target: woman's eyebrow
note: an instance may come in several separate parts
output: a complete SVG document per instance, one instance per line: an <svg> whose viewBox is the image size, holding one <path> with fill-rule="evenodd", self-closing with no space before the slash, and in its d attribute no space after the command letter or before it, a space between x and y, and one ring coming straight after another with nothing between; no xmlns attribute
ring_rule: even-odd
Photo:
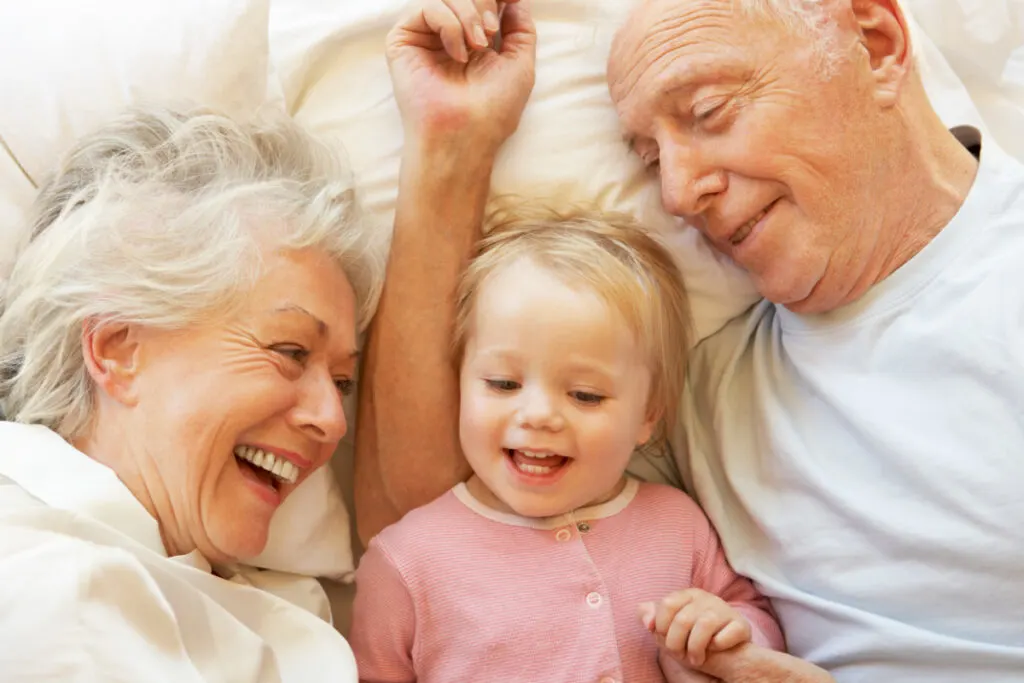
<svg viewBox="0 0 1024 683"><path fill-rule="evenodd" d="M330 327L322 320L304 308L296 304L287 304L274 309L275 312L290 312L299 313L308 317L316 324L318 335L322 337L328 333Z"/></svg>

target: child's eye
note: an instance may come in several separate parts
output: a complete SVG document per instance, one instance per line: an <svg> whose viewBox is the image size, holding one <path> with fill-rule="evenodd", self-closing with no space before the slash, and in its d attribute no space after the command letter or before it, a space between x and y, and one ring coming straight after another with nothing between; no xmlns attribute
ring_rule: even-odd
<svg viewBox="0 0 1024 683"><path fill-rule="evenodd" d="M590 405L600 405L605 399L605 397L591 392L579 391L570 392L570 396L581 404Z"/></svg>
<svg viewBox="0 0 1024 683"><path fill-rule="evenodd" d="M502 379L484 379L487 386L493 390L501 392L511 392L520 388L520 384L512 380Z"/></svg>

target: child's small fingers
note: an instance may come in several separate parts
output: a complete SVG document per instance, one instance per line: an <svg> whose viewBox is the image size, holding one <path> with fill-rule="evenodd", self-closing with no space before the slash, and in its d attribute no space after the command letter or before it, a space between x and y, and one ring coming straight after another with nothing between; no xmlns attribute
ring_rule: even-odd
<svg viewBox="0 0 1024 683"><path fill-rule="evenodd" d="M706 650L712 639L722 626L721 621L712 614L703 614L696 619L690 631L686 646L687 660L692 666L699 667L704 663Z"/></svg>
<svg viewBox="0 0 1024 683"><path fill-rule="evenodd" d="M637 613L641 622L648 631L655 632L655 622L657 610L655 603L651 602L639 603Z"/></svg>
<svg viewBox="0 0 1024 683"><path fill-rule="evenodd" d="M657 606L655 622L655 629L657 633L666 634L677 614L688 605L692 602L693 597L691 591L676 591L660 601Z"/></svg>
<svg viewBox="0 0 1024 683"><path fill-rule="evenodd" d="M688 641L697 616L692 609L684 608L678 612L665 633L665 647L670 650L678 654L685 656Z"/></svg>
<svg viewBox="0 0 1024 683"><path fill-rule="evenodd" d="M724 651L732 648L749 641L751 638L751 632L749 624L744 621L737 620L733 620L715 634L711 641L709 648L712 651Z"/></svg>

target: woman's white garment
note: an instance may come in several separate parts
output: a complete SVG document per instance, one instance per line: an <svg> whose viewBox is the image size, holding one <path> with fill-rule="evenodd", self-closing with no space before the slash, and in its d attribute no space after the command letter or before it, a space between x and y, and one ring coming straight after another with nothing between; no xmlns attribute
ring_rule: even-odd
<svg viewBox="0 0 1024 683"><path fill-rule="evenodd" d="M824 316L800 316L765 302L703 344L693 361L683 419L690 433L675 446L684 480L693 484L737 571L756 580L776 606L792 653L830 669L839 683L914 682L943 683L1024 681L1024 167L986 141L974 186L957 216L924 250L856 303Z"/></svg>
<svg viewBox="0 0 1024 683"><path fill-rule="evenodd" d="M0 422L0 679L5 683L67 682L140 683L193 683L356 682L355 662L346 641L330 624L324 594L314 579L246 569L229 580L215 576L201 554L167 557L156 522L109 469L92 460L43 427Z"/></svg>

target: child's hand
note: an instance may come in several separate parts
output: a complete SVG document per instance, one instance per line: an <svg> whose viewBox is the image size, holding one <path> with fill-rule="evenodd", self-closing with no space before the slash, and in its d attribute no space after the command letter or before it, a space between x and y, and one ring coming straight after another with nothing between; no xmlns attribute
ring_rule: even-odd
<svg viewBox="0 0 1024 683"><path fill-rule="evenodd" d="M657 603L642 603L639 607L640 617L645 627L658 637L659 644L676 658L696 669L703 665L708 652L724 651L751 640L751 628L749 623L741 614L720 598L700 589L692 588L686 590L674 592Z"/></svg>

